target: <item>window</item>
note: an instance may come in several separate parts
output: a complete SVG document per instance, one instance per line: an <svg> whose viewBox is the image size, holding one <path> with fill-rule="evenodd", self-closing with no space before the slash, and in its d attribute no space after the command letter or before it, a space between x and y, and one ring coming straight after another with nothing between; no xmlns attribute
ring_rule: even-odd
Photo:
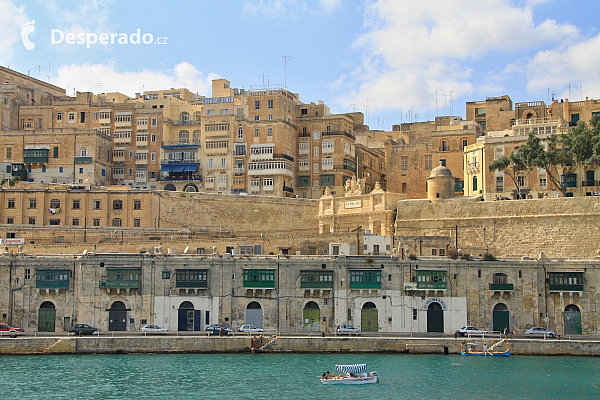
<svg viewBox="0 0 600 400"><path fill-rule="evenodd" d="M15 207L15 199L8 199L7 204L7 208L12 209L16 208Z"/></svg>
<svg viewBox="0 0 600 400"><path fill-rule="evenodd" d="M176 287L203 288L208 287L208 270L204 269L176 269Z"/></svg>
<svg viewBox="0 0 600 400"><path fill-rule="evenodd" d="M299 111L301 111L301 115L306 115L308 114L308 110L305 108L304 108Z"/></svg>
<svg viewBox="0 0 600 400"><path fill-rule="evenodd" d="M273 120L273 115L271 114L268 115L268 120Z"/></svg>
<svg viewBox="0 0 600 400"><path fill-rule="evenodd" d="M85 123L85 117L86 113L84 112L80 112L80 123Z"/></svg>
<svg viewBox="0 0 600 400"><path fill-rule="evenodd" d="M318 157L319 155L319 148L318 146L314 146L313 151L313 155L314 157Z"/></svg>
<svg viewBox="0 0 600 400"><path fill-rule="evenodd" d="M273 136L273 132L272 128L268 128L267 131L267 136L271 137Z"/></svg>
<svg viewBox="0 0 600 400"><path fill-rule="evenodd" d="M162 271L162 279L171 279L171 271Z"/></svg>
<svg viewBox="0 0 600 400"><path fill-rule="evenodd" d="M329 151L333 151L334 147L334 142L332 141L324 141L323 140L322 145L323 152Z"/></svg>
<svg viewBox="0 0 600 400"><path fill-rule="evenodd" d="M6 158L8 159L12 159L12 149L11 147L7 147L6 150Z"/></svg>
<svg viewBox="0 0 600 400"><path fill-rule="evenodd" d="M313 166L313 173L318 174L319 172L319 165L318 163L314 163Z"/></svg>
<svg viewBox="0 0 600 400"><path fill-rule="evenodd" d="M544 176L540 176L539 181L539 185L542 187L546 187L547 185L547 180L546 175L542 175Z"/></svg>
<svg viewBox="0 0 600 400"><path fill-rule="evenodd" d="M74 199L72 202L72 209L76 210L80 209L80 200L78 199Z"/></svg>
<svg viewBox="0 0 600 400"><path fill-rule="evenodd" d="M462 145L461 149L464 150L465 146L466 148L468 144L468 140L466 139L462 139Z"/></svg>
<svg viewBox="0 0 600 400"><path fill-rule="evenodd" d="M444 140L442 141L441 142L440 151L447 151L449 150L448 146L448 142Z"/></svg>
<svg viewBox="0 0 600 400"><path fill-rule="evenodd" d="M136 210L141 210L142 208L142 204L141 200L134 200L134 204L133 209Z"/></svg>
<svg viewBox="0 0 600 400"><path fill-rule="evenodd" d="M151 125L153 126L157 126L157 119L156 117L152 117L151 120Z"/></svg>
<svg viewBox="0 0 600 400"><path fill-rule="evenodd" d="M62 112L57 112L56 116L56 120L58 121L62 121Z"/></svg>
<svg viewBox="0 0 600 400"><path fill-rule="evenodd" d="M226 159L227 158L223 157L221 159L221 168L226 168Z"/></svg>
<svg viewBox="0 0 600 400"><path fill-rule="evenodd" d="M259 115L255 115L254 118L255 121L259 121L260 120L260 116Z"/></svg>
<svg viewBox="0 0 600 400"><path fill-rule="evenodd" d="M10 217L7 217L7 222L5 223L10 224L14 224L14 218Z"/></svg>
<svg viewBox="0 0 600 400"><path fill-rule="evenodd" d="M255 110L259 110L260 108L260 102L259 100L255 100L254 103L254 108Z"/></svg>
<svg viewBox="0 0 600 400"><path fill-rule="evenodd" d="M406 156L401 156L401 170L405 171L408 170L408 157Z"/></svg>
<svg viewBox="0 0 600 400"><path fill-rule="evenodd" d="M95 210L97 210L101 209L101 201L99 200L94 200L93 203L93 207L91 207Z"/></svg>
<svg viewBox="0 0 600 400"><path fill-rule="evenodd" d="M425 155L425 169L432 169L432 155Z"/></svg>
<svg viewBox="0 0 600 400"><path fill-rule="evenodd" d="M274 107L274 102L271 98L269 101L268 99L268 107L269 109L273 109Z"/></svg>
<svg viewBox="0 0 600 400"><path fill-rule="evenodd" d="M255 129L254 132L254 137L257 137L255 138L259 137L259 129Z"/></svg>
<svg viewBox="0 0 600 400"><path fill-rule="evenodd" d="M79 173L82 174L84 173L84 168L79 168Z"/></svg>
<svg viewBox="0 0 600 400"><path fill-rule="evenodd" d="M137 218L133 220L134 227L141 227L141 220Z"/></svg>
<svg viewBox="0 0 600 400"><path fill-rule="evenodd" d="M36 218L34 217L29 217L28 219L28 223L31 225L35 225L36 221Z"/></svg>
<svg viewBox="0 0 600 400"><path fill-rule="evenodd" d="M100 219L96 218L92 220L94 221L93 222L92 225L95 226L100 226Z"/></svg>
<svg viewBox="0 0 600 400"><path fill-rule="evenodd" d="M242 127L238 127L238 140L243 140L243 129Z"/></svg>
<svg viewBox="0 0 600 400"><path fill-rule="evenodd" d="M68 112L68 119L70 123L75 121L75 114L74 112L70 112L69 114Z"/></svg>
<svg viewBox="0 0 600 400"><path fill-rule="evenodd" d="M157 153L153 152L151 154L151 161L154 161L152 162L156 161L156 154Z"/></svg>
<svg viewBox="0 0 600 400"><path fill-rule="evenodd" d="M33 198L29 199L29 208L32 209L36 209L37 207L37 199Z"/></svg>
<svg viewBox="0 0 600 400"><path fill-rule="evenodd" d="M320 132L318 131L314 131L313 134L313 140L319 140L320 138Z"/></svg>
<svg viewBox="0 0 600 400"><path fill-rule="evenodd" d="M222 114L227 114L229 113L229 109L225 108L226 109L221 109L220 112Z"/></svg>
<svg viewBox="0 0 600 400"><path fill-rule="evenodd" d="M355 289L381 289L381 270L350 270L350 288Z"/></svg>
<svg viewBox="0 0 600 400"><path fill-rule="evenodd" d="M31 277L31 273L29 268L26 268L24 271L24 278L25 280L29 280Z"/></svg>
<svg viewBox="0 0 600 400"><path fill-rule="evenodd" d="M116 210L121 210L123 209L123 205L122 200L114 200L113 203L113 209Z"/></svg>
<svg viewBox="0 0 600 400"><path fill-rule="evenodd" d="M275 269L243 269L243 287L275 288Z"/></svg>
<svg viewBox="0 0 600 400"><path fill-rule="evenodd" d="M72 221L72 225L74 226L78 226L80 225L79 221L80 222L79 218L73 218Z"/></svg>
<svg viewBox="0 0 600 400"><path fill-rule="evenodd" d="M49 221L49 225L57 226L60 225L60 219L50 219Z"/></svg>
<svg viewBox="0 0 600 400"><path fill-rule="evenodd" d="M61 204L59 199L51 199L50 202L50 208L55 209L60 208Z"/></svg>
<svg viewBox="0 0 600 400"><path fill-rule="evenodd" d="M57 147L53 147L53 158L58 158L59 156L59 148Z"/></svg>
<svg viewBox="0 0 600 400"><path fill-rule="evenodd" d="M333 158L324 158L320 161L322 161L322 169L331 169L333 168L334 160Z"/></svg>
<svg viewBox="0 0 600 400"><path fill-rule="evenodd" d="M128 154L129 158L133 158L134 156L134 152L133 150L129 150Z"/></svg>
<svg viewBox="0 0 600 400"><path fill-rule="evenodd" d="M114 218L112 221L112 226L115 227L121 227L122 225L122 220L119 218Z"/></svg>

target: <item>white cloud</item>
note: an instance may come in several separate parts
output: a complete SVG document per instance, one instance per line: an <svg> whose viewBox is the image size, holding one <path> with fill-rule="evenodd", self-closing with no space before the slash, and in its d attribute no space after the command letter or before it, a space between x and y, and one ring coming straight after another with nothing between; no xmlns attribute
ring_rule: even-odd
<svg viewBox="0 0 600 400"><path fill-rule="evenodd" d="M23 7L18 7L10 0L0 0L0 25L3 29L0 29L0 64L8 65L13 56L13 48L15 45L22 46L22 41L20 36L21 26L30 21L30 19L25 15Z"/></svg>
<svg viewBox="0 0 600 400"><path fill-rule="evenodd" d="M328 13L333 11L339 7L341 3L341 0L319 0L319 3L322 10Z"/></svg>
<svg viewBox="0 0 600 400"><path fill-rule="evenodd" d="M57 28L64 30L82 32L93 32L91 31L101 32L110 31L109 15L114 8L114 0L81 0L73 3L73 7L65 7L64 1L54 0L44 0L39 2L41 7L45 9L51 15L53 20L57 22Z"/></svg>
<svg viewBox="0 0 600 400"><path fill-rule="evenodd" d="M74 90L81 92L89 91L94 93L111 92L120 92L130 96L143 91L186 87L192 92L207 96L211 96L211 81L220 77L215 73L204 74L188 62L181 62L167 72L146 70L134 72L118 72L114 64L86 64L80 65L76 64L66 65L59 68L56 81L52 83L68 90L68 94L72 95Z"/></svg>
<svg viewBox="0 0 600 400"><path fill-rule="evenodd" d="M298 16L298 13L302 13L313 10L306 0L261 0L257 1L253 0L244 0L243 5L243 11L247 14L253 15L260 14L269 18L284 16L290 17L294 16ZM319 8L319 12L331 13L341 5L341 0L318 0Z"/></svg>
<svg viewBox="0 0 600 400"><path fill-rule="evenodd" d="M455 98L477 92L479 83L473 73L472 64L500 54L506 54L509 62L515 62L517 52L533 51L570 40L578 40L579 30L572 25L546 20L539 24L534 23L532 6L517 7L511 0L430 0L378 0L367 5L367 14L364 25L366 32L359 37L354 45L363 51L363 61L347 81L346 92L338 98L338 103L346 107L351 103L364 103L367 96L372 110L420 108L432 110L431 100L437 90L440 99L452 92ZM499 83L487 81L485 87L500 87ZM504 65L493 65L498 70L503 71ZM431 103L425 104L428 94Z"/></svg>
<svg viewBox="0 0 600 400"><path fill-rule="evenodd" d="M306 11L307 7L305 2L301 0L260 0L258 1L244 0L243 7L244 12L251 15L262 14L267 17L279 17L282 15L292 15L298 12Z"/></svg>
<svg viewBox="0 0 600 400"><path fill-rule="evenodd" d="M574 43L561 48L542 51L536 54L527 65L527 73L528 81L527 88L529 92L535 92L544 91L549 88L557 93L558 97L569 98L569 85L577 86L577 90L571 90L571 100L580 100L579 84L581 83L581 96L600 97L600 75L598 71L600 64L600 34L590 39Z"/></svg>

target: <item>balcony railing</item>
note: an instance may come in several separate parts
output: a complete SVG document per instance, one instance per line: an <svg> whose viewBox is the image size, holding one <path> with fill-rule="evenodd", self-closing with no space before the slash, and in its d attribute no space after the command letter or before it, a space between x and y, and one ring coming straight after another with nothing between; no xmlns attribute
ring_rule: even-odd
<svg viewBox="0 0 600 400"><path fill-rule="evenodd" d="M291 187L287 186L283 186L283 190L284 192L293 193L294 191L295 190Z"/></svg>
<svg viewBox="0 0 600 400"><path fill-rule="evenodd" d="M584 187L593 187L598 186L598 180L583 180L581 186Z"/></svg>
<svg viewBox="0 0 600 400"><path fill-rule="evenodd" d="M355 136L347 132L343 131L328 131L330 132L324 131L326 132L322 132L322 136L334 136L338 135L345 136L353 140L355 140Z"/></svg>
<svg viewBox="0 0 600 400"><path fill-rule="evenodd" d="M100 281L100 287L104 287L108 289L137 289L141 286L139 280L109 280L105 279L105 280Z"/></svg>
<svg viewBox="0 0 600 400"><path fill-rule="evenodd" d="M92 157L90 156L77 156L79 157L74 157L74 162L77 163L91 163L92 161Z"/></svg>
<svg viewBox="0 0 600 400"><path fill-rule="evenodd" d="M417 288L420 289L447 289L447 282L417 282Z"/></svg>
<svg viewBox="0 0 600 400"><path fill-rule="evenodd" d="M240 167L238 168L234 168L233 171L234 174L243 174L245 173L245 169L244 167Z"/></svg>
<svg viewBox="0 0 600 400"><path fill-rule="evenodd" d="M197 158L190 158L188 159L170 159L162 161L162 164L199 164L199 159Z"/></svg>
<svg viewBox="0 0 600 400"><path fill-rule="evenodd" d="M163 147L200 147L200 142L193 141L186 143L178 141L163 141L161 145Z"/></svg>
<svg viewBox="0 0 600 400"><path fill-rule="evenodd" d="M69 280L40 280L36 281L36 288L39 289L69 289Z"/></svg>
<svg viewBox="0 0 600 400"><path fill-rule="evenodd" d="M549 284L549 290L552 291L573 291L573 292L577 291L582 292L583 290L583 284Z"/></svg>
<svg viewBox="0 0 600 400"><path fill-rule="evenodd" d="M162 121L171 125L176 126L182 126L197 125L201 125L201 120L199 119L193 120L195 119L183 120L174 120L170 118L166 118Z"/></svg>
<svg viewBox="0 0 600 400"><path fill-rule="evenodd" d="M294 157L281 153L275 153L274 155L273 153L273 158L282 158L293 162L294 161Z"/></svg>
<svg viewBox="0 0 600 400"><path fill-rule="evenodd" d="M491 283L489 284L489 288L490 290L503 291L510 291L514 290L513 284L498 284Z"/></svg>

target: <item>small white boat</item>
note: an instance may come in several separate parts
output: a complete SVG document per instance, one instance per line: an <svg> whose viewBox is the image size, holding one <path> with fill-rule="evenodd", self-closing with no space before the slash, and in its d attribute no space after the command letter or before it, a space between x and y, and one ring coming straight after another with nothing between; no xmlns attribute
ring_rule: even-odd
<svg viewBox="0 0 600 400"><path fill-rule="evenodd" d="M340 375L336 376L332 375L330 376L325 376L321 378L321 383L326 384L366 384L379 382L378 376L377 372L366 373L367 364L355 364L351 365L336 365L335 369L341 373Z"/></svg>

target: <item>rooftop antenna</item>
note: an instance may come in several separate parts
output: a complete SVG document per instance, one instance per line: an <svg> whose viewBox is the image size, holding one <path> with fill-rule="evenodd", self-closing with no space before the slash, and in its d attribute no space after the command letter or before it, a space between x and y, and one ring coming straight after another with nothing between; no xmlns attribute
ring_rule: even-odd
<svg viewBox="0 0 600 400"><path fill-rule="evenodd" d="M570 96L571 90L572 89L570 88L575 87L575 85L569 84L568 83L568 87L569 99L571 99L571 94Z"/></svg>
<svg viewBox="0 0 600 400"><path fill-rule="evenodd" d="M367 125L369 125L369 116L368 112L369 106L369 99L367 96L366 101L365 107L365 111L367 118Z"/></svg>
<svg viewBox="0 0 600 400"><path fill-rule="evenodd" d="M438 107L438 99L437 95L438 93L436 88L435 96L435 100L434 100L436 107L436 117L439 116Z"/></svg>
<svg viewBox="0 0 600 400"><path fill-rule="evenodd" d="M450 115L454 115L453 112L453 94L454 90L452 88L450 91Z"/></svg>
<svg viewBox="0 0 600 400"><path fill-rule="evenodd" d="M97 81L96 84L97 87L98 85L98 89L97 94L99 94L100 88L100 86L104 86L102 85L104 84L99 81Z"/></svg>
<svg viewBox="0 0 600 400"><path fill-rule="evenodd" d="M264 90L265 87L265 76L266 76L263 72L260 76L262 77L262 84Z"/></svg>
<svg viewBox="0 0 600 400"><path fill-rule="evenodd" d="M582 85L580 81L579 85L580 93L580 101L581 101L583 100L582 95Z"/></svg>
<svg viewBox="0 0 600 400"><path fill-rule="evenodd" d="M282 57L284 60L284 86L287 90L287 60L292 57L291 56L287 56L283 55Z"/></svg>

